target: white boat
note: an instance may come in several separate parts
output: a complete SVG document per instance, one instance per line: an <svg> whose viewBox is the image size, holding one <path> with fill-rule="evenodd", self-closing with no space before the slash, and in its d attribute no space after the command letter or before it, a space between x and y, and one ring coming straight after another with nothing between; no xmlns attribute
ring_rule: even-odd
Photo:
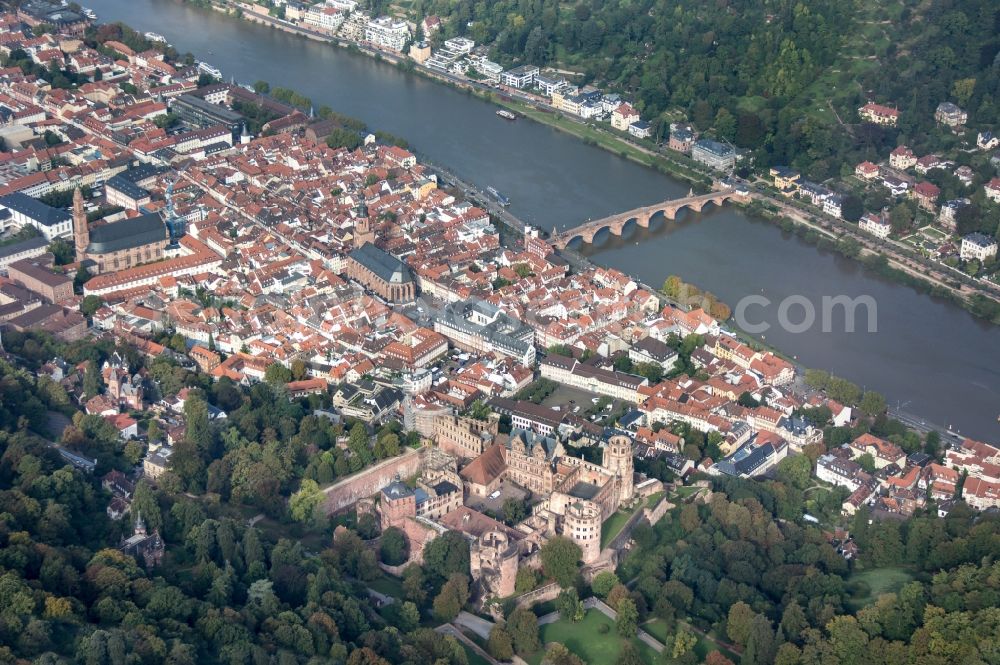
<svg viewBox="0 0 1000 665"><path fill-rule="evenodd" d="M517 116L509 110L504 109L496 110L496 115L504 119L509 120L515 120Z"/></svg>
<svg viewBox="0 0 1000 665"><path fill-rule="evenodd" d="M97 14L91 8L81 7L80 11L84 16L92 21L97 21Z"/></svg>
<svg viewBox="0 0 1000 665"><path fill-rule="evenodd" d="M216 78L221 79L222 77L222 72L218 68L214 67L209 64L205 62L199 62L198 67L201 72L208 74Z"/></svg>
<svg viewBox="0 0 1000 665"><path fill-rule="evenodd" d="M491 186L487 188L487 192L492 196L499 202L501 206L508 206L510 203L509 199L493 187Z"/></svg>
<svg viewBox="0 0 1000 665"><path fill-rule="evenodd" d="M144 32L144 37L151 42L164 43L167 41L165 37L157 33L153 32Z"/></svg>

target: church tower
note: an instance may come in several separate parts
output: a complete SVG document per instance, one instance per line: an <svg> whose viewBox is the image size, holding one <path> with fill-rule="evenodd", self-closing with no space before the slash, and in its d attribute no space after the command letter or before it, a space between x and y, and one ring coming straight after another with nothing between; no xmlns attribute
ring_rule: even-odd
<svg viewBox="0 0 1000 665"><path fill-rule="evenodd" d="M72 214L76 256L77 262L83 262L87 257L87 250L90 244L88 223L84 206L83 197L81 189L77 187L74 193Z"/></svg>
<svg viewBox="0 0 1000 665"><path fill-rule="evenodd" d="M375 238L373 230L371 230L367 207L363 202L358 205L354 229L354 242L355 248L360 248L366 243L374 243Z"/></svg>

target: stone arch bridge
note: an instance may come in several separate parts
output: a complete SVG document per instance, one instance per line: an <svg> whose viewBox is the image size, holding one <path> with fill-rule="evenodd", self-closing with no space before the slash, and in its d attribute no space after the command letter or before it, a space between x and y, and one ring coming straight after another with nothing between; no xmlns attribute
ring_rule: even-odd
<svg viewBox="0 0 1000 665"><path fill-rule="evenodd" d="M621 236L626 226L631 222L642 228L648 228L653 217L661 212L667 220L673 220L681 209L690 209L698 213L708 204L720 205L728 200L745 201L749 198L746 193L730 188L726 188L701 195L690 194L686 197L665 201L655 204L638 208L592 221L554 235L550 239L551 244L561 250L576 238L587 244L591 244L599 232L606 229L613 235Z"/></svg>

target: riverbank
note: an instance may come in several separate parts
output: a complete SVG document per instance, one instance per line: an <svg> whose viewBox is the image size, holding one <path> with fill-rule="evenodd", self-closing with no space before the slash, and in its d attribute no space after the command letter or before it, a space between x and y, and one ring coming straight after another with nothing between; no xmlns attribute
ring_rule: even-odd
<svg viewBox="0 0 1000 665"><path fill-rule="evenodd" d="M767 199L757 199L746 207L748 214L773 224L821 250L833 251L846 258L856 260L877 276L914 289L919 293L946 300L962 308L983 321L1000 326L1000 314L985 308L964 292L962 285L955 286L934 275L923 272L903 259L861 245L855 236L845 234L837 235L826 227L798 214L781 214L788 211L773 206L768 207Z"/></svg>
<svg viewBox="0 0 1000 665"><path fill-rule="evenodd" d="M519 115L580 138L587 144L600 147L622 157L694 185L711 185L713 174L698 168L691 159L686 163L680 159L643 147L608 130L565 115L556 109L537 102L522 100L493 87L470 79L462 78L424 66L405 56L376 49L333 35L329 35L295 25L285 20L255 12L247 4L225 1L220 4L197 0L182 0L187 3L202 8L207 7L235 18L266 26L315 41L327 43L395 65L406 71L474 95L482 99L514 111Z"/></svg>

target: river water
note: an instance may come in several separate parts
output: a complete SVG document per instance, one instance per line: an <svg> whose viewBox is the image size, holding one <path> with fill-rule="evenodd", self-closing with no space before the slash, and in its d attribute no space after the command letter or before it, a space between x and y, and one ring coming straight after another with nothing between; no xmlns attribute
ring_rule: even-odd
<svg viewBox="0 0 1000 665"><path fill-rule="evenodd" d="M722 208L630 233L582 249L596 262L624 270L652 285L675 273L733 305L746 295L763 295L774 304L751 309L753 320L772 324L764 339L807 366L825 369L886 395L891 405L983 440L1000 441L1000 330L979 321L960 308L875 277L850 260L819 250L735 209ZM512 200L510 211L528 223L550 230L568 228L585 221L686 194L688 186L545 126L522 119L509 123L496 117L493 105L372 58L171 0L87 0L102 21L123 21L138 30L162 33L180 52L190 51L245 84L261 80L301 92L319 104L365 121L369 126L406 138L417 152L482 188L492 185ZM823 332L820 322L804 333L785 332L778 325L778 303L792 295L805 296L820 314L823 296L871 296L877 303L877 333L868 333L863 314L856 333L845 333L842 317L833 318L833 332ZM802 309L793 307L788 318L798 323Z"/></svg>

